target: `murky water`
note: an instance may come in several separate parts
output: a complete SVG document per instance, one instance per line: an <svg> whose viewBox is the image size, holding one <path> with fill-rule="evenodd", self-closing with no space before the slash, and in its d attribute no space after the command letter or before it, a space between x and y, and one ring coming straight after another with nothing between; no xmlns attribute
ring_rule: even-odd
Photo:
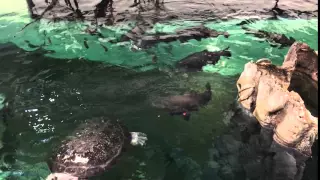
<svg viewBox="0 0 320 180"><path fill-rule="evenodd" d="M48 152L79 124L92 117L103 116L122 120L131 131L140 131L146 133L149 139L146 147L132 149L122 156L117 165L99 179L117 180L138 179L158 180L187 179L195 175L207 165L212 138L227 131L223 121L237 93L235 83L246 62L264 57L270 58L277 64L281 63L289 47L281 49L272 46L266 41L247 35L233 21L217 22L206 22L208 27L229 32L231 35L229 39L211 38L197 42L192 40L186 43L170 42L171 54L166 50L167 44L161 44L151 49L158 58L158 64L149 66L151 59L147 53L130 51L129 45L119 46L108 45L109 53L102 53L101 49L96 51L76 48L67 43L79 44L78 32L71 26L65 26L52 32L52 41L56 41L55 46L29 49L23 43L26 38L35 44L42 43L43 37L39 37L41 24L31 28L23 34L17 32L26 23L18 22L9 23L8 16L0 17L0 92L10 101L12 109L11 116L7 117L7 127L3 136L4 147L0 152L3 157L0 166L0 176L9 179L44 179L49 172L45 162ZM189 26L199 23L199 17L215 16L218 20L224 17L243 18L250 16L265 17L267 9L273 6L272 1L256 4L246 1L184 2L186 1L164 1L168 12L177 14L180 20L168 23L157 23L154 28L168 33L179 26ZM160 96L180 94L192 90L202 91L207 81L211 84L213 91L212 101L198 112L192 114L191 121L187 122L178 117L169 116L168 113L151 106L152 101ZM317 51L317 20L301 20L259 21L250 25L252 28L278 32L291 36L300 41L306 42ZM172 71L172 64L191 53L206 49L222 49L229 46L232 53L231 59L222 59L217 65L204 67L204 72L180 73ZM317 13L314 1L280 1L279 5L292 15L307 16L297 12L295 10ZM129 4L123 1L114 1L119 14ZM167 154L177 151L175 163L167 165ZM56 57L46 54L51 47L61 53ZM67 32L68 36L54 38L53 35ZM153 16L151 10L143 14ZM97 42L98 38L92 38L91 43ZM199 15L191 18L190 13ZM139 64L140 69L135 68Z"/></svg>
<svg viewBox="0 0 320 180"><path fill-rule="evenodd" d="M32 53L22 52L10 45L17 52L6 56L2 56L1 67L6 67L1 70L1 91L14 101L14 117L9 119L9 128L5 135L6 147L16 152L17 164L24 163L31 164L43 162L49 149L56 144L80 123L93 116L105 116L113 118L118 118L124 121L130 130L148 133L149 139L147 148L134 150L128 153L128 157L124 159L123 165L128 172L122 173L124 178L130 176L137 168L139 162L145 162L147 166L146 173L149 178L154 179L163 175L164 168L164 153L170 153L172 148L178 147L187 150L185 154L201 164L205 162L207 155L207 148L210 144L211 137L223 131L223 112L228 110L230 103L234 99L236 91L234 84L236 77L225 77L218 74L194 73L173 75L157 71L139 73L119 68L109 67L100 63L82 61L78 60L67 61L51 59L42 57L40 53ZM192 114L192 119L189 123L184 121L179 117L171 117L165 112L155 109L151 105L152 100L162 95L179 94L191 89L202 90L206 82L210 82L214 90L213 98L210 104L199 112ZM17 165L12 170L17 171L25 166Z"/></svg>

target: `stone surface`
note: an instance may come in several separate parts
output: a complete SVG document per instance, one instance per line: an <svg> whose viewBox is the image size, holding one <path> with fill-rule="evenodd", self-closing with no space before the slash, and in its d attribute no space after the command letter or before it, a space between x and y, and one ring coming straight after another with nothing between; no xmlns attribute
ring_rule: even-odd
<svg viewBox="0 0 320 180"><path fill-rule="evenodd" d="M317 83L318 79L318 56L317 52L310 48L307 44L303 43L296 43L292 45L287 54L283 64L280 68L284 69L292 74L295 71L303 73Z"/></svg>
<svg viewBox="0 0 320 180"><path fill-rule="evenodd" d="M282 66L278 67L269 63L272 61L264 60L260 60L256 63L250 62L245 65L244 71L241 75L237 83L237 87L239 92L239 102L244 108L250 110L260 123L262 127L269 129L275 129L275 133L273 139L278 143L286 147L291 148L307 156L311 156L311 147L318 133L318 118L311 115L310 111L306 107L304 101L298 93L288 90L291 83L296 83L291 81L292 76L297 72L303 76L307 77L316 84L318 80L316 76L318 72L318 66L317 55L307 44L295 42L290 48Z"/></svg>
<svg viewBox="0 0 320 180"><path fill-rule="evenodd" d="M297 172L296 160L295 159L293 156L286 152L279 152L274 156L273 161L273 166L272 179L277 180L291 179L293 180Z"/></svg>
<svg viewBox="0 0 320 180"><path fill-rule="evenodd" d="M318 109L312 103L308 104L309 98L314 96L301 96L300 92L295 92L295 87L298 85L302 86L306 85L309 89L308 93L318 94L317 89L317 80L314 76L317 72L317 55L307 44L295 42L291 47L282 66L276 66L272 64L271 60L265 59L261 59L254 63L250 62L246 64L243 72L238 79L237 86L239 94L237 104L233 110L234 112L229 124L229 129L226 134L214 139L214 148L208 152L211 153L210 161L218 163L217 168L221 179L254 180L258 179L263 180L300 180L304 178L316 177L316 168L308 167L308 164L316 164L311 162L315 162L312 157L316 152L312 153L311 148L316 140L318 135L318 118L314 115L310 113L309 108ZM308 174L315 174L306 176L304 173L304 168L308 169ZM302 77L305 79L297 79L296 76Z"/></svg>

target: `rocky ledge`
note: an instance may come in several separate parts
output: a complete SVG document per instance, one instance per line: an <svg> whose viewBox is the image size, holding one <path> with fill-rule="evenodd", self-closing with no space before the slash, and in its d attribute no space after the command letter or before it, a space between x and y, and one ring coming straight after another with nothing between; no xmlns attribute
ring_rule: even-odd
<svg viewBox="0 0 320 180"><path fill-rule="evenodd" d="M225 115L230 117L228 123L230 128L226 134L214 139L213 147L209 152L210 156L210 160L208 164L208 170L204 172L206 175L214 173L222 179L253 180L259 179L268 180L286 180L317 179L317 173L314 167L317 161L317 151L313 148L317 148L318 125L317 110L318 106L317 102L318 90L318 57L317 53L306 44L296 42L291 47L281 67L272 64L271 60L265 59L261 59L256 62L250 62L246 64L244 70L237 81L238 95L237 107ZM304 173L305 169L309 173Z"/></svg>
<svg viewBox="0 0 320 180"><path fill-rule="evenodd" d="M310 106L317 106L316 98L317 100L318 84L317 85L318 77L318 60L317 53L306 44L302 43L294 43L289 50L282 66L278 67L272 64L270 60L266 59L261 59L254 63L250 62L246 64L243 72L238 80L237 85L239 96L239 102L243 107L251 112L257 119L263 128L274 129L274 141L285 147L292 148L299 153L308 157L311 155L311 147L318 133L318 118L311 115L310 111L306 107L305 102ZM296 93L294 87L302 87Z"/></svg>
<svg viewBox="0 0 320 180"><path fill-rule="evenodd" d="M311 156L311 148L318 135L318 118L313 116L307 108L306 104L315 109L317 104L318 88L318 57L317 53L306 44L296 42L291 47L281 67L272 64L270 60L266 59L261 59L254 63L250 62L246 64L243 72L238 80L237 85L239 96L238 100L241 106L252 113L260 124L262 128L269 130L267 136L273 136L272 141L268 142L269 151L282 152L296 160L297 169L302 168L302 164ZM297 88L297 92L294 91Z"/></svg>

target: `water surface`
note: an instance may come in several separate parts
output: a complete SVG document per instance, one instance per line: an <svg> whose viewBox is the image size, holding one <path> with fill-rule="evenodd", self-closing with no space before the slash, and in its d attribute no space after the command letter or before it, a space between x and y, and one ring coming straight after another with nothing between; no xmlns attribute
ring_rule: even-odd
<svg viewBox="0 0 320 180"><path fill-rule="evenodd" d="M146 133L149 139L146 147L133 149L125 154L113 169L104 175L102 179L119 180L130 179L171 180L190 179L190 174L196 175L207 163L213 137L223 134L226 129L224 121L237 92L235 85L245 63L262 58L269 58L276 64L280 65L289 47L281 49L274 47L264 40L247 35L236 24L243 20L238 14L243 11L247 15L254 12L255 6L261 6L244 1L252 6L244 11L244 7L236 6L236 2L226 1L229 6L218 1L213 4L218 7L224 7L231 11L232 7L239 7L235 11L240 12L230 16L239 18L226 21L208 21L204 23L207 27L231 33L228 39L221 37L204 39L200 41L192 40L186 43L174 42L167 44L162 43L149 50L158 57L157 63L152 63L151 55L144 51L131 51L130 44L118 45L105 44L110 51L106 52L97 46L101 39L83 34L84 24L71 22L51 23L45 20L35 24L22 32L18 32L29 19L25 15L3 12L0 18L0 91L12 104L12 115L7 119L8 126L3 136L4 147L0 153L6 155L1 165L1 175L10 179L42 179L49 173L45 161L50 149L55 146L79 124L89 118L99 116L105 116L123 121L131 131L140 131ZM190 122L183 121L180 117L173 117L151 106L151 102L160 96L181 94L187 91L194 90L202 91L207 82L211 83L213 94L212 101L197 113L193 113ZM294 19L262 20L246 25L251 28L281 33L307 43L318 51L317 33L318 27L316 19ZM175 72L173 66L175 62L192 53L207 49L212 51L224 49L229 46L232 53L231 59L222 58L215 66L205 66L203 72L183 73ZM182 19L156 23L148 32L172 32L176 29L203 23L198 17L188 18L184 15L192 9L208 8L207 2L189 2L183 6L172 6L171 12L180 12ZM114 27L106 26L100 29L109 39L116 34L124 33L131 28L125 23ZM26 40L35 45L41 45L46 39L43 35L44 29L48 32L52 42L50 46L31 48L27 45ZM182 163L175 163L165 166L166 155L175 151L179 152L175 158L180 159ZM299 3L293 3L288 7L286 1L282 1L282 7L286 7L289 12L294 13L291 6L300 7ZM89 38L90 49L84 48L83 41L85 37ZM166 4L182 2L169 0ZM266 8L273 5L265 3ZM257 13L260 18L263 13ZM307 4L314 3L303 1ZM53 49L56 53L49 52Z"/></svg>

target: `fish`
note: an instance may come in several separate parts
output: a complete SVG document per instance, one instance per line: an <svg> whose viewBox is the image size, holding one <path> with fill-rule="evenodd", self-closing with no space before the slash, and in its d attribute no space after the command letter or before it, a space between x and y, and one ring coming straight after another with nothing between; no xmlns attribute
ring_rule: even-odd
<svg viewBox="0 0 320 180"><path fill-rule="evenodd" d="M102 48L103 48L105 52L108 52L108 48L101 43L100 44Z"/></svg>
<svg viewBox="0 0 320 180"><path fill-rule="evenodd" d="M87 50L89 47L87 40L88 42L87 38L84 38L84 45Z"/></svg>
<svg viewBox="0 0 320 180"><path fill-rule="evenodd" d="M33 48L39 48L41 46L31 44L29 40L25 40L24 42L27 43L28 47Z"/></svg>

